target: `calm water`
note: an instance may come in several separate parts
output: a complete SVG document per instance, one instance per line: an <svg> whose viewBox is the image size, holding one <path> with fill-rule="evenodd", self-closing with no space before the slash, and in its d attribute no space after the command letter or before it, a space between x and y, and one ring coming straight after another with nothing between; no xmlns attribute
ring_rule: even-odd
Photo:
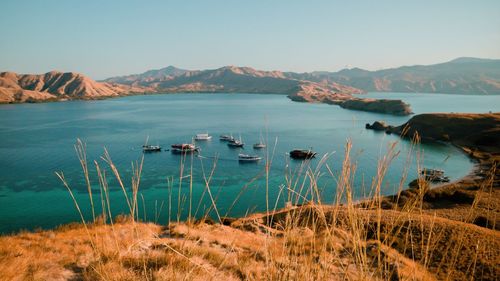
<svg viewBox="0 0 500 281"><path fill-rule="evenodd" d="M285 96L274 95L220 94L178 94L174 95L139 96L99 101L84 101L38 104L0 105L0 233L6 233L22 229L47 228L79 219L68 192L53 173L62 170L87 217L90 213L88 197L84 180L73 146L79 137L86 142L94 195L99 193L93 160L107 169L113 215L127 211L125 199L108 167L100 157L106 147L120 171L126 187L130 188L131 163L143 155L140 147L148 135L150 144L159 144L167 149L171 143L189 142L194 134L207 132L215 137L212 141L201 143L202 158L193 158L193 215L198 207L197 217L211 204L206 194L202 198L204 186L203 170L208 176L215 156L219 159L210 185L220 215L240 216L255 210L265 210L265 192L264 161L256 164L240 164L236 161L239 150L230 149L218 140L218 134L231 133L241 137L247 144L243 152L264 155L265 151L253 151L251 144L257 142L261 131L271 145L276 142L269 183L270 202L282 206L287 192L280 193L280 186L286 183L285 174L298 169L302 162L290 161L286 153L293 148L312 148L320 154L333 153L327 162L335 175L340 167L346 140L351 138L353 145L352 155L357 164L356 181L356 195L359 199L369 190L371 179L375 173L378 159L386 152L389 143L396 142L400 154L394 161L384 183L383 194L392 194L398 188L410 145L397 137L364 129L364 123L385 120L392 124L402 124L409 118L346 110L336 106L290 102ZM184 178L179 188L180 156L164 151L144 155L144 166L141 180L139 201L140 217L163 223L175 218L180 204L183 219L187 216L189 207L189 178ZM499 97L482 96L478 97L441 95L415 95L391 93L387 94L369 94L376 97L388 96L406 99L416 112L473 112L500 111ZM424 166L444 169L451 178L456 179L466 174L473 164L455 148L444 145L421 145ZM335 179L322 167L322 175L319 181L324 202L332 202L335 191ZM167 179L174 176L170 209ZM416 176L416 166L413 158L407 183ZM233 209L229 207L242 190L241 197ZM189 172L192 159L188 157L184 168ZM316 167L317 159L312 161L311 166Z"/></svg>

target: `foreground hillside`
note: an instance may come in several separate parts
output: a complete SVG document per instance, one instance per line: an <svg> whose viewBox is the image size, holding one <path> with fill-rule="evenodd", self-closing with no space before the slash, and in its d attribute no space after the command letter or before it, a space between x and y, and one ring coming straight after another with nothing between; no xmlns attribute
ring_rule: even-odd
<svg viewBox="0 0 500 281"><path fill-rule="evenodd" d="M145 92L141 88L97 82L81 74L70 72L65 73L53 71L47 73L38 75L24 74L18 74L11 72L4 72L0 73L0 103L38 102L43 101L69 100L76 99L99 99L124 95L134 92Z"/></svg>
<svg viewBox="0 0 500 281"><path fill-rule="evenodd" d="M240 219L217 217L217 221L207 218L194 221L172 223L165 226L133 220L133 216L116 218L105 225L99 218L93 223L66 225L54 230L19 234L0 237L0 270L3 280L469 280L496 280L500 274L500 233L498 229L500 214L500 174L498 170L500 155L498 143L500 128L500 114L428 114L415 116L402 126L392 128L393 132L402 131L404 136L413 137L417 131L424 140L445 140L464 148L478 163L471 175L455 182L431 189L423 179L418 178L418 184L393 196L381 197L379 193L382 187L383 171L374 179L373 198L358 203L352 200L352 172L357 165L350 162L350 145L346 145L346 155L338 181L336 199L343 204L328 206L316 200L304 204L247 216ZM304 187L312 193L318 192L318 187L312 179L310 185ZM382 159L381 170L387 164ZM311 179L320 175L313 173Z"/></svg>

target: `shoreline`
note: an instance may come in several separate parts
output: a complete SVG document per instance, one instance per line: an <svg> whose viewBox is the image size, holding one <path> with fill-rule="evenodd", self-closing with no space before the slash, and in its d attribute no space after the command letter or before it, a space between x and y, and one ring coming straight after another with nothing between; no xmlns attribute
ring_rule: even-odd
<svg viewBox="0 0 500 281"><path fill-rule="evenodd" d="M488 113L486 114L427 114L417 115L401 126L387 128L393 133L405 133L400 136L406 138L412 138L415 133L419 132L423 142L443 141L461 150L474 164L470 172L463 177L454 181L429 187L423 186L418 182L418 186L401 191L397 194L384 197L387 209L401 207L406 201L422 196L423 209L428 213L434 213L440 216L459 221L464 220L467 209L473 204L478 204L475 216L471 223L487 228L500 229L500 219L498 215L500 192L500 175L498 171L500 160L500 149L498 145L500 138L500 113ZM433 127L427 126L430 124L437 124ZM403 202L398 201L403 197Z"/></svg>

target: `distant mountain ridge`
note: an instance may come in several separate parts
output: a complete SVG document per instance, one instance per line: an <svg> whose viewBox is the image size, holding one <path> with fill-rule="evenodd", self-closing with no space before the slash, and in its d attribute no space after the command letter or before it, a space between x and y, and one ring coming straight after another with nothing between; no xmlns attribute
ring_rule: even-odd
<svg viewBox="0 0 500 281"><path fill-rule="evenodd" d="M143 85L155 80L162 81L172 79L173 77L181 75L189 70L180 69L173 66L169 66L164 68L154 70L150 70L140 74L136 74L123 76L112 77L105 80L107 82L123 84L130 85Z"/></svg>
<svg viewBox="0 0 500 281"><path fill-rule="evenodd" d="M264 71L258 70L248 67L226 66L216 69L187 71L170 66L156 71L149 71L139 74L112 78L104 80L104 82L113 83L125 83L128 85L152 88L157 92L169 93L188 92L216 92L239 93L255 93L284 94L292 96L299 96L306 100L313 94L319 103L324 98L329 98L361 93L361 90L334 82L316 82L292 78L280 71ZM169 70L166 74L159 74L164 70Z"/></svg>
<svg viewBox="0 0 500 281"><path fill-rule="evenodd" d="M391 92L417 92L463 94L500 94L500 60L494 59L484 59L468 57L461 57L448 62L430 65L423 65L405 66L375 71L364 70L360 68L344 69L337 72L319 71L304 73L273 71L262 71L247 67L227 66L210 70L185 70L171 66L157 70L152 70L139 74L109 78L105 82L153 88L160 92L237 92L282 93L289 94L298 88L316 88L323 94L327 91L338 94L349 94L374 91Z"/></svg>
<svg viewBox="0 0 500 281"><path fill-rule="evenodd" d="M330 83L334 82L364 90L364 91L401 92L416 92L462 94L500 94L500 60L492 59L484 59L465 57L461 57L448 62L431 65L425 65L403 66L398 68L386 69L375 71L364 70L359 68L345 69L337 72L285 73L285 76L315 82L325 82Z"/></svg>

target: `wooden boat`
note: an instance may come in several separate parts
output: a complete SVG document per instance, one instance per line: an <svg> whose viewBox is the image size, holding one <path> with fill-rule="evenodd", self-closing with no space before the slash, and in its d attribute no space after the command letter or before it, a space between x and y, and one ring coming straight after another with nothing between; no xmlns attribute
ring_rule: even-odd
<svg viewBox="0 0 500 281"><path fill-rule="evenodd" d="M242 162L256 162L262 159L263 158L257 155L239 154L238 157L239 161Z"/></svg>
<svg viewBox="0 0 500 281"><path fill-rule="evenodd" d="M227 141L229 142L234 140L234 137L231 135L220 135L219 139L221 140L219 141Z"/></svg>
<svg viewBox="0 0 500 281"><path fill-rule="evenodd" d="M299 149L295 149L291 151L290 152L289 154L291 158L296 159L309 159L314 158L317 153L312 151L312 150Z"/></svg>
<svg viewBox="0 0 500 281"><path fill-rule="evenodd" d="M211 137L208 133L201 133L203 134L198 134L193 138L197 141L207 141L212 139L212 135Z"/></svg>
<svg viewBox="0 0 500 281"><path fill-rule="evenodd" d="M193 144L175 144L171 145L171 151L174 153L186 153L199 152L200 149Z"/></svg>
<svg viewBox="0 0 500 281"><path fill-rule="evenodd" d="M241 140L237 140L235 139L231 141L230 140L227 145L232 148L241 148L245 145L244 144Z"/></svg>
<svg viewBox="0 0 500 281"><path fill-rule="evenodd" d="M159 152L161 151L161 147L158 145L144 145L142 146L143 152Z"/></svg>

